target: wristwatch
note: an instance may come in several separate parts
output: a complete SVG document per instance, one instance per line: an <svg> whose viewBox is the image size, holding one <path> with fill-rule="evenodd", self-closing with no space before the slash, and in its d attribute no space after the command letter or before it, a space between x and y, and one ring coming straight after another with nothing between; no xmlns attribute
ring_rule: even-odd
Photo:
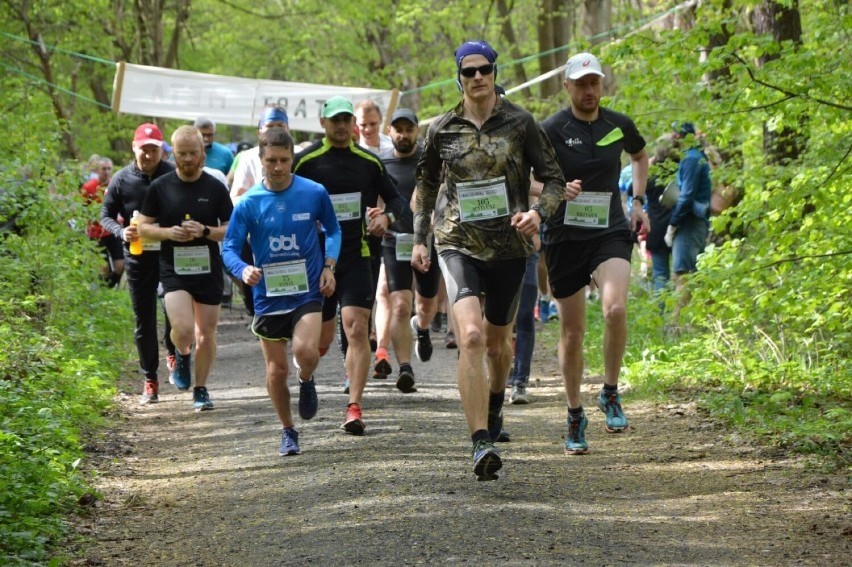
<svg viewBox="0 0 852 567"><path fill-rule="evenodd" d="M396 218L394 214L392 212L388 211L383 211L383 214L387 215L389 220L389 224L393 224L395 222Z"/></svg>
<svg viewBox="0 0 852 567"><path fill-rule="evenodd" d="M210 235L211 231L209 227L205 225L202 233L202 237L206 237L205 238Z"/></svg>
<svg viewBox="0 0 852 567"><path fill-rule="evenodd" d="M326 269L330 270L333 275L335 272L335 265L326 263L325 265L324 263L324 269Z"/></svg>
<svg viewBox="0 0 852 567"><path fill-rule="evenodd" d="M643 195L634 195L633 198L634 201L639 201L644 207L645 203L645 196Z"/></svg>

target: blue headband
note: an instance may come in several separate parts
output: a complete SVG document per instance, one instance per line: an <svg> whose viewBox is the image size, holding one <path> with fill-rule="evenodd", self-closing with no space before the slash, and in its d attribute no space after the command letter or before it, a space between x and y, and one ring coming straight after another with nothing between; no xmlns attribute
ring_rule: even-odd
<svg viewBox="0 0 852 567"><path fill-rule="evenodd" d="M259 123L259 128L270 122L283 122L289 125L288 117L286 111L279 107L271 107L266 109Z"/></svg>
<svg viewBox="0 0 852 567"><path fill-rule="evenodd" d="M474 41L469 41L464 43L455 50L454 54L457 68L460 68L462 60L466 56L478 54L484 56L490 63L494 63L498 57L497 52L491 47L489 43L483 40L478 40Z"/></svg>

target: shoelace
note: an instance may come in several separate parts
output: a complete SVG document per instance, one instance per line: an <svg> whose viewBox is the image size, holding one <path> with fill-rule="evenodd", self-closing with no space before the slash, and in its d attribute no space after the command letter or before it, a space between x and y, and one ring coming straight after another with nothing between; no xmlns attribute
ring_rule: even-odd
<svg viewBox="0 0 852 567"><path fill-rule="evenodd" d="M607 395L607 401L604 408L612 408L613 412L616 417L620 416L623 412L619 402L617 400L617 394Z"/></svg>
<svg viewBox="0 0 852 567"><path fill-rule="evenodd" d="M572 421L574 420L569 420L568 436L577 439L579 436L581 420Z"/></svg>

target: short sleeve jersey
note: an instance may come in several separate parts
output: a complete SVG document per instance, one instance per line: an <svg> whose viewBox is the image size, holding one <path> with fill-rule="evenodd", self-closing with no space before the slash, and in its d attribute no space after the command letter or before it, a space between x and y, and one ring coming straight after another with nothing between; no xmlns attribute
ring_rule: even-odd
<svg viewBox="0 0 852 567"><path fill-rule="evenodd" d="M418 146L414 153L407 157L394 157L392 153L382 158L389 175L396 183L397 189L406 203L402 214L390 227L390 231L395 232L412 234L414 232L413 213L408 205L416 187L416 168L422 153L422 147ZM384 245L393 246L395 242L393 234L386 234L383 240Z"/></svg>
<svg viewBox="0 0 852 567"><path fill-rule="evenodd" d="M601 228L593 228L564 225L566 202L562 202L556 211L548 220L543 235L543 243L548 244L572 240L587 240L606 233L630 229L621 204L618 181L622 167L621 158L623 153L634 154L643 150L646 144L632 120L626 115L601 107L598 118L591 122L576 118L569 107L559 111L542 122L542 127L555 151L559 166L566 181L582 180L582 191L586 193L606 193L610 194L608 226Z"/></svg>
<svg viewBox="0 0 852 567"><path fill-rule="evenodd" d="M161 227L171 227L181 224L187 217L208 226L216 226L229 221L233 207L228 191L219 181L205 172L194 182L185 182L178 177L177 172L172 172L156 179L150 186L141 210L142 215L155 218ZM211 273L215 274L221 272L222 262L217 242L202 237L186 242L177 242L170 240L164 240L161 247L160 262L161 277L201 277L199 276L178 276L174 269L174 248L207 246L211 262Z"/></svg>

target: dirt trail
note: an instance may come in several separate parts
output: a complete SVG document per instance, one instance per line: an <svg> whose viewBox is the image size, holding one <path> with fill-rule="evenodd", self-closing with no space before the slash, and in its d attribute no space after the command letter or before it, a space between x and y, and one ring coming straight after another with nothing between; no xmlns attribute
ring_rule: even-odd
<svg viewBox="0 0 852 567"><path fill-rule="evenodd" d="M317 371L320 411L313 420L300 424L302 456L278 457L279 426L266 395L261 349L236 311L224 311L210 391L217 410L198 414L191 410L189 396L164 384L160 404L139 408L134 383L123 397L128 417L100 448L108 453L97 460L103 497L77 528L91 539L77 549L80 565L193 565L204 566L477 564L482 565L799 565L850 564L849 480L838 474L821 474L808 470L800 460L768 456L708 421L689 404L662 407L626 400L631 432L607 436L591 399L599 384L586 384L590 453L584 456L563 456L565 408L554 353L536 352L531 405L505 407L506 424L513 441L500 445L505 463L497 482L477 482L471 471L468 439L455 384L456 351L446 350L436 338L434 360L423 365L415 360L418 393L402 395L392 381L369 381L364 404L367 435L353 438L339 429L347 399L340 389L340 357L330 352Z"/></svg>

